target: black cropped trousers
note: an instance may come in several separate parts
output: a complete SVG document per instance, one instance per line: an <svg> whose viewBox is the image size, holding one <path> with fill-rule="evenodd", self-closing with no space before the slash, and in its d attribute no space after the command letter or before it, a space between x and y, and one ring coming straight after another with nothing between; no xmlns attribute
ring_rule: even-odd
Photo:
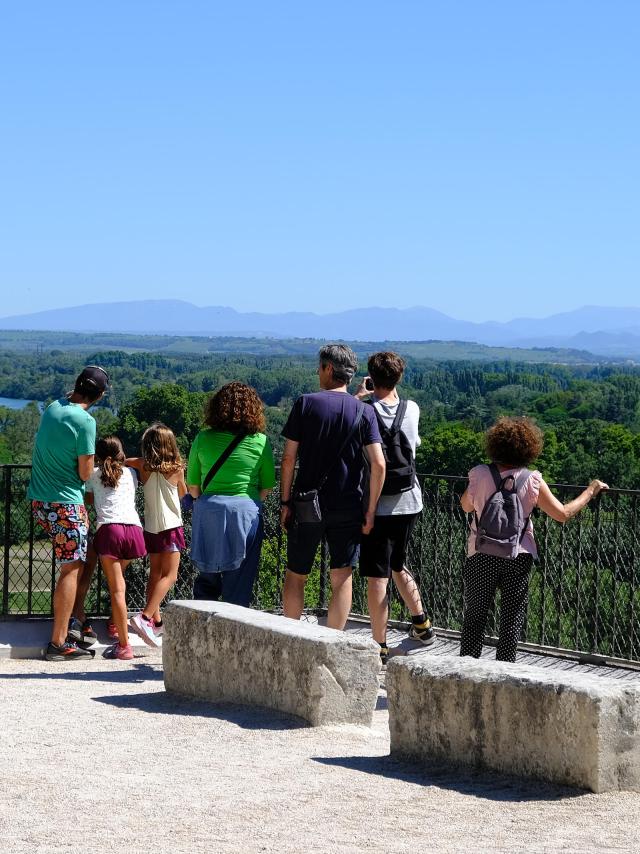
<svg viewBox="0 0 640 854"><path fill-rule="evenodd" d="M529 576L533 563L533 556L523 553L513 560L477 553L466 560L463 572L464 586L464 611L460 655L480 658L488 615L498 589L501 593L499 632L496 660L514 662L524 622L528 597Z"/></svg>

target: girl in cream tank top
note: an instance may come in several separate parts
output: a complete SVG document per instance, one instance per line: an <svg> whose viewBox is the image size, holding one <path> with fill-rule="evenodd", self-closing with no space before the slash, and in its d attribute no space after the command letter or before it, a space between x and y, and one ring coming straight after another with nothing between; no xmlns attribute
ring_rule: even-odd
<svg viewBox="0 0 640 854"><path fill-rule="evenodd" d="M144 511L144 530L156 534L182 526L180 503L177 484L171 483L160 471L151 471L143 485L145 510Z"/></svg>
<svg viewBox="0 0 640 854"><path fill-rule="evenodd" d="M144 540L150 560L150 570L147 588L145 608L130 619L130 625L149 646L159 646L163 628L160 605L177 580L181 551L185 548L180 499L187 491L184 476L184 467L173 432L165 424L155 423L146 430L142 438L142 457L128 460L128 464L137 469L143 486L145 502L144 519Z"/></svg>

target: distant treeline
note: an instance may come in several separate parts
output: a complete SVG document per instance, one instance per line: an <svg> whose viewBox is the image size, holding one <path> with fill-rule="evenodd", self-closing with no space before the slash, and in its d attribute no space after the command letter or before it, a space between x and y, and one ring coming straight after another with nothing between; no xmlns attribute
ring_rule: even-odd
<svg viewBox="0 0 640 854"><path fill-rule="evenodd" d="M416 400L422 409L419 467L424 471L463 475L482 456L482 432L500 414L526 414L534 417L545 431L546 447L539 465L548 480L578 483L597 475L617 486L640 487L640 368L634 366L533 364L508 361L490 362L434 361L409 357L401 393ZM290 405L299 394L317 389L316 355L277 356L149 353L108 350L84 355L61 350L44 352L0 351L0 396L48 401L67 393L83 363L98 363L111 374L112 388L103 405L93 409L102 432L116 429L130 446L135 443L148 422L159 416L174 428L185 451L201 424L204 401L212 391L235 378L255 386L267 406L268 430L277 451L281 446L279 434ZM30 409L19 411L0 409L0 462L28 462L38 415Z"/></svg>

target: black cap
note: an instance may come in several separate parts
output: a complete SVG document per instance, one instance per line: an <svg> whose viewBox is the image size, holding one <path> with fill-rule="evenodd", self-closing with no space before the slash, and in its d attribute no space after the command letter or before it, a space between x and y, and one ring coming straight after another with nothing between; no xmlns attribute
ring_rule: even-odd
<svg viewBox="0 0 640 854"><path fill-rule="evenodd" d="M103 394L109 383L109 377L105 369L95 365L91 365L84 368L77 378L75 384L74 392L87 396L91 396L97 392Z"/></svg>

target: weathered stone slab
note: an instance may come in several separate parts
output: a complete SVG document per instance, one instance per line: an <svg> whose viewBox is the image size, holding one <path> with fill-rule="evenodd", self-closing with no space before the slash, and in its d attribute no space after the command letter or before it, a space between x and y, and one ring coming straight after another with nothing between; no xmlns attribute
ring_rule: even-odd
<svg viewBox="0 0 640 854"><path fill-rule="evenodd" d="M314 726L328 724L351 724L370 725L378 691L379 647L373 641L350 636L344 632L228 604L215 602L181 601L171 603L163 615L166 626L163 641L164 682L167 690L217 702L230 702L268 707L299 716Z"/></svg>
<svg viewBox="0 0 640 854"><path fill-rule="evenodd" d="M423 656L410 659L392 658L386 671L392 755L431 761L437 760L548 780L600 792L621 789L640 790L640 692L637 688L595 676L569 673L559 670L448 656Z"/></svg>

